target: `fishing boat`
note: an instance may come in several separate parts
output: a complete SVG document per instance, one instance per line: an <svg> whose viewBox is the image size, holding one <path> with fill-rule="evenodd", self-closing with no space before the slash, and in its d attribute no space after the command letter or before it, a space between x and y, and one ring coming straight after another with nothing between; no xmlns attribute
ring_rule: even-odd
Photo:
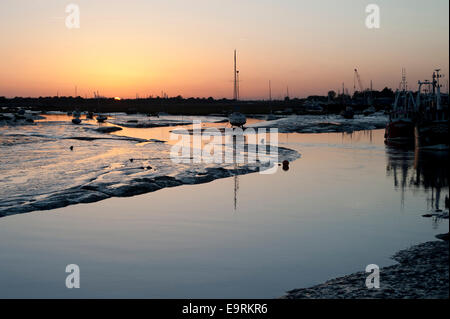
<svg viewBox="0 0 450 319"><path fill-rule="evenodd" d="M386 127L385 134L385 140L387 144L398 145L410 144L414 143L414 136L416 113L416 106L413 94L411 91L402 90L402 91L397 90L395 100L390 113L389 114L389 122Z"/></svg>
<svg viewBox="0 0 450 319"><path fill-rule="evenodd" d="M422 149L444 149L449 150L448 129L449 125L448 108L448 94L445 101L442 100L441 87L439 80L442 76L439 69L434 71L431 81L418 82L419 86L416 103L418 112L417 121L415 129L415 136L417 146ZM422 92L422 87L427 85L428 89Z"/></svg>

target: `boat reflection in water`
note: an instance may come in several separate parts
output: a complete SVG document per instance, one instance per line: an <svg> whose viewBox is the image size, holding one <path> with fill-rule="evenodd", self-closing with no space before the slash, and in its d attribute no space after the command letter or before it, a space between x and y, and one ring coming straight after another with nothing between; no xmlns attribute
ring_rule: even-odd
<svg viewBox="0 0 450 319"><path fill-rule="evenodd" d="M434 152L423 150L416 148L412 150L388 147L386 150L387 156L387 164L386 171L388 176L392 176L394 180L394 187L402 191L402 202L403 204L405 190L410 189L419 191L423 191L428 194L427 205L428 209L433 211L442 210L448 201L449 187L449 172L448 168L449 152L445 151L438 152Z"/></svg>

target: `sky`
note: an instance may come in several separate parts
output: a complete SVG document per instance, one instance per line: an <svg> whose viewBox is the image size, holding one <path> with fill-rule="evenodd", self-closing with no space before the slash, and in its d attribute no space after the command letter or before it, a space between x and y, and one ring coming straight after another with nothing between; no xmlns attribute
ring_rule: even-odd
<svg viewBox="0 0 450 319"><path fill-rule="evenodd" d="M352 93L354 85L354 68L358 69L364 86L368 88L372 79L374 89L399 86L402 67L406 68L410 89L416 89L418 80L430 79L433 69L440 68L447 77L449 68L449 0L420 1L416 0L205 0L1 0L0 8L0 96L36 96L76 95L92 97L95 90L104 96L127 98L157 96L163 91L170 96L229 98L233 97L233 50L237 50L240 75L240 95L242 99L267 99L269 94L268 82L271 81L273 98L285 97L288 86L290 97L304 97L341 89L343 83ZM366 6L372 3L380 6L380 29L366 28ZM71 3L77 4L80 9L80 28L66 28L66 6Z"/></svg>

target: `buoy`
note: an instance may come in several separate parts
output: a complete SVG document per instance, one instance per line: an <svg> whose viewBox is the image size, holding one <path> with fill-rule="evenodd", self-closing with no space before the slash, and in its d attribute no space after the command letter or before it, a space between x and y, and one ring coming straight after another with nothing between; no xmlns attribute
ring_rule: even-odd
<svg viewBox="0 0 450 319"><path fill-rule="evenodd" d="M70 145L70 149L72 152L74 147L72 145L71 147Z"/></svg>
<svg viewBox="0 0 450 319"><path fill-rule="evenodd" d="M285 160L282 162L283 166L283 171L288 171L289 169L289 161Z"/></svg>
<svg viewBox="0 0 450 319"><path fill-rule="evenodd" d="M131 158L130 160L129 158L130 162L133 162L135 160Z"/></svg>

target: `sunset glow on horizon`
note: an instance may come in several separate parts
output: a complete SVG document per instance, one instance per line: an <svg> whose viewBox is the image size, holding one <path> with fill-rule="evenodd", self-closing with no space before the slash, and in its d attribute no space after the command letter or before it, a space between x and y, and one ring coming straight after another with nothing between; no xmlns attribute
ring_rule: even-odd
<svg viewBox="0 0 450 319"><path fill-rule="evenodd" d="M435 0L428 2L413 0L386 0L374 1L346 0L300 1L236 0L222 1L200 0L192 1L132 0L128 1L84 0L72 1L80 6L80 29L68 29L65 25L65 7L69 2L61 1L3 0L0 4L0 30L2 45L0 52L0 96L73 96L92 97L97 90L101 96L128 98L168 95L167 96L232 98L233 50L237 49L241 98L246 99L268 99L268 80L272 82L272 97L283 98L288 86L291 97L304 97L315 94L325 95L329 90L339 91L344 83L351 93L354 85L353 69L357 68L366 87L373 81L374 89L381 89L386 86L396 89L401 79L401 69L406 68L410 89L416 89L418 80L429 79L434 68L441 68L446 83L449 72L449 0ZM372 1L381 7L381 29L370 30L365 27L365 7Z"/></svg>

